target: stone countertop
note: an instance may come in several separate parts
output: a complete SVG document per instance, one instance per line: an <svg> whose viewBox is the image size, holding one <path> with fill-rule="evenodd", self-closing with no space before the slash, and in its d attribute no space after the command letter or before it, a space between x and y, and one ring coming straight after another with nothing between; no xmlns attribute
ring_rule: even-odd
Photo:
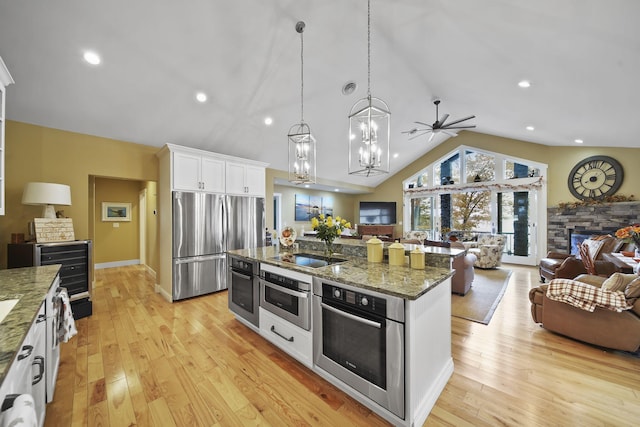
<svg viewBox="0 0 640 427"><path fill-rule="evenodd" d="M60 269L61 265L47 265L49 266L32 267L0 270L0 300L20 299L14 307L0 324L0 385L1 385L27 334L54 280Z"/></svg>
<svg viewBox="0 0 640 427"><path fill-rule="evenodd" d="M466 253L466 249L452 248L433 246L405 243L401 243L405 246L405 251L409 252L416 248L420 248L427 254L431 254L448 255L452 257L456 257ZM366 248L367 242L360 239L341 239L339 238L335 240L335 244L338 245L362 247ZM303 236L297 238L296 241L315 242L321 242L312 236ZM386 250L394 241L383 242L383 248Z"/></svg>
<svg viewBox="0 0 640 427"><path fill-rule="evenodd" d="M346 256L338 254L333 255L337 258L346 259L346 262L318 268L305 267L282 261L273 258L284 253L310 253L318 255L324 255L322 253L308 250L291 250L281 251L274 246L227 251L228 254L241 257L253 261L257 261L308 274L322 279L326 279L385 294L399 297L409 300L416 300L455 273L450 269L425 266L424 270L411 269L408 265L400 266L391 266L386 263L368 263L366 258Z"/></svg>

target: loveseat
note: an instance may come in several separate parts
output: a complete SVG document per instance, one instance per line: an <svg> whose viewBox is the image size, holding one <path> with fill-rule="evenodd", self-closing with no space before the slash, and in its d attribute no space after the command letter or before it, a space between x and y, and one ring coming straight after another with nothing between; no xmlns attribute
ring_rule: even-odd
<svg viewBox="0 0 640 427"><path fill-rule="evenodd" d="M566 253L550 251L545 258L541 259L539 265L540 278L543 283L547 280L552 280L556 278L564 278L569 279L577 277L578 275L587 273L586 267L582 261L578 256ZM609 253L618 251L623 247L624 243L614 237L607 235L601 236L594 236L584 241L589 247L589 253L594 262L596 274L607 277L614 273L617 270L614 264L602 259L603 253Z"/></svg>
<svg viewBox="0 0 640 427"><path fill-rule="evenodd" d="M559 279L559 281L578 282L601 289L607 283L615 282L623 285L626 301L632 308L619 312L597 306L592 312L572 305L566 302L552 299L547 295L548 287L556 282L538 286L530 290L529 297L531 304L531 314L534 321L548 330L571 338L595 345L612 349L633 352L640 350L640 280L637 275L626 275L619 273L614 273L611 277L607 278L599 276L587 275L580 275L573 280Z"/></svg>

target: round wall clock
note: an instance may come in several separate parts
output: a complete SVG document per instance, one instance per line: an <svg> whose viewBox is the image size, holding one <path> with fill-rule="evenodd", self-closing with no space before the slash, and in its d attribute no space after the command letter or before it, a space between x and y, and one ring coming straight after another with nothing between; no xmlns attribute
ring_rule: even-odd
<svg viewBox="0 0 640 427"><path fill-rule="evenodd" d="M623 169L620 163L616 160L607 156L593 156L585 159L576 164L569 174L568 181L568 185L569 189L574 196L581 200L590 199L600 199L615 194L621 185L623 180Z"/></svg>

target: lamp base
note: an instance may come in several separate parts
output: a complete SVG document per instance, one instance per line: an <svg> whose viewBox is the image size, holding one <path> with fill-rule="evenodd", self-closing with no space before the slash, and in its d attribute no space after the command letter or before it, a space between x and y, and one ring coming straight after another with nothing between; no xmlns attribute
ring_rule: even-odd
<svg viewBox="0 0 640 427"><path fill-rule="evenodd" d="M51 218L55 219L56 218L56 214L54 205L48 204L49 205L44 205L43 210L43 218Z"/></svg>

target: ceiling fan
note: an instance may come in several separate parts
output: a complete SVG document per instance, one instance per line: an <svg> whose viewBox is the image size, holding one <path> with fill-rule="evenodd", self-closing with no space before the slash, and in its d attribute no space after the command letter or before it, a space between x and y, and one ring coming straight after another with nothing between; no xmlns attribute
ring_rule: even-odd
<svg viewBox="0 0 640 427"><path fill-rule="evenodd" d="M415 127L406 131L402 131L402 133L410 135L409 141L427 133L431 133L428 142L432 140L436 134L441 132L453 137L457 136L457 130L475 128L475 125L455 126L456 125L470 119L475 118L475 115L473 115L446 123L446 121L450 114L444 114L441 120L438 119L438 107L441 101L440 99L435 99L434 103L436 107L436 121L431 125L419 121L413 122L423 127L423 128Z"/></svg>

